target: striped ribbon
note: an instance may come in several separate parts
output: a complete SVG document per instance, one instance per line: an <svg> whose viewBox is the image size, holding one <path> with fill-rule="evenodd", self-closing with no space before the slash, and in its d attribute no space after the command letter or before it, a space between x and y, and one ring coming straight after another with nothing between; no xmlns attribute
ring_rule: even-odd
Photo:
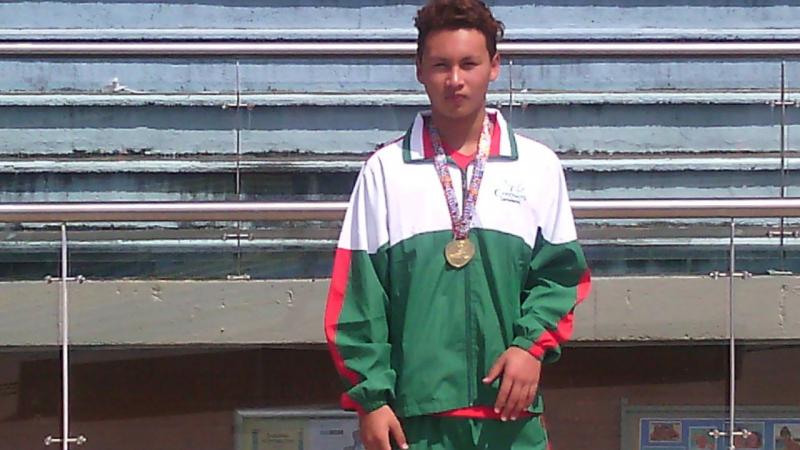
<svg viewBox="0 0 800 450"><path fill-rule="evenodd" d="M431 139L435 152L434 165L442 185L450 216L455 240L465 239L469 232L484 171L490 148L491 136L489 115L485 114L476 157L474 161L474 170L467 190L464 194L463 211L459 213L458 204L450 173L447 164L447 159L438 130L430 123L428 127L430 131ZM463 175L466 176L466 170Z"/></svg>

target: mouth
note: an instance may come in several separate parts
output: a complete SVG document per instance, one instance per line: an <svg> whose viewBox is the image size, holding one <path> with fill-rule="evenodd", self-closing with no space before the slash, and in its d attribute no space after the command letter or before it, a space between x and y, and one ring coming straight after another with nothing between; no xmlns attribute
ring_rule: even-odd
<svg viewBox="0 0 800 450"><path fill-rule="evenodd" d="M460 94L452 94L446 96L445 99L447 101L454 104L461 104L465 102L468 98L466 95Z"/></svg>

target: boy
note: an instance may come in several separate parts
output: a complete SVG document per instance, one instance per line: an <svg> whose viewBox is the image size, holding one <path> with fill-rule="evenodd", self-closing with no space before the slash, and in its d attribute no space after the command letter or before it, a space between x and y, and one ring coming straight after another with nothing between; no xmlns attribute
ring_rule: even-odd
<svg viewBox="0 0 800 450"><path fill-rule="evenodd" d="M485 108L488 85L498 77L500 64L495 42L503 36L503 26L479 0L432 0L417 13L415 24L418 29L417 76L430 100L432 110L420 113L404 137L383 147L368 159L356 182L339 241L325 315L325 333L334 362L348 390L342 396L342 407L358 411L362 438L368 450L390 450L392 443L403 449L545 449L548 443L541 420L542 402L537 392L541 363L554 361L560 356L560 345L572 335L572 310L589 293L589 273L576 236L562 169L554 153L542 145L513 133L499 111Z"/></svg>

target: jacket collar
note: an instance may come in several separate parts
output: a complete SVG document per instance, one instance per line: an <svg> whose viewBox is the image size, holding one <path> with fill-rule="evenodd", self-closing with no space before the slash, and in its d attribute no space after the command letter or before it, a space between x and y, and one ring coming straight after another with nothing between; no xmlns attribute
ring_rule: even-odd
<svg viewBox="0 0 800 450"><path fill-rule="evenodd" d="M425 118L430 116L431 110L419 112L411 126L404 136L402 144L403 150L403 158L405 163L431 161L430 155L426 158L424 133L425 129L424 122ZM486 112L494 117L500 131L499 148L495 151L491 152L490 160L497 159L517 160L517 146L513 131L501 114L498 109L487 108Z"/></svg>

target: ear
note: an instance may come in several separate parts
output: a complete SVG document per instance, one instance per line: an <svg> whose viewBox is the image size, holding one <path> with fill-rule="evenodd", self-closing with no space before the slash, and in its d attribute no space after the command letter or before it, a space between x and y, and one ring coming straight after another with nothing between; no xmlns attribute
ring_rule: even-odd
<svg viewBox="0 0 800 450"><path fill-rule="evenodd" d="M490 62L491 69L490 74L490 81L494 81L498 78L500 71L500 55L498 51L492 58Z"/></svg>

